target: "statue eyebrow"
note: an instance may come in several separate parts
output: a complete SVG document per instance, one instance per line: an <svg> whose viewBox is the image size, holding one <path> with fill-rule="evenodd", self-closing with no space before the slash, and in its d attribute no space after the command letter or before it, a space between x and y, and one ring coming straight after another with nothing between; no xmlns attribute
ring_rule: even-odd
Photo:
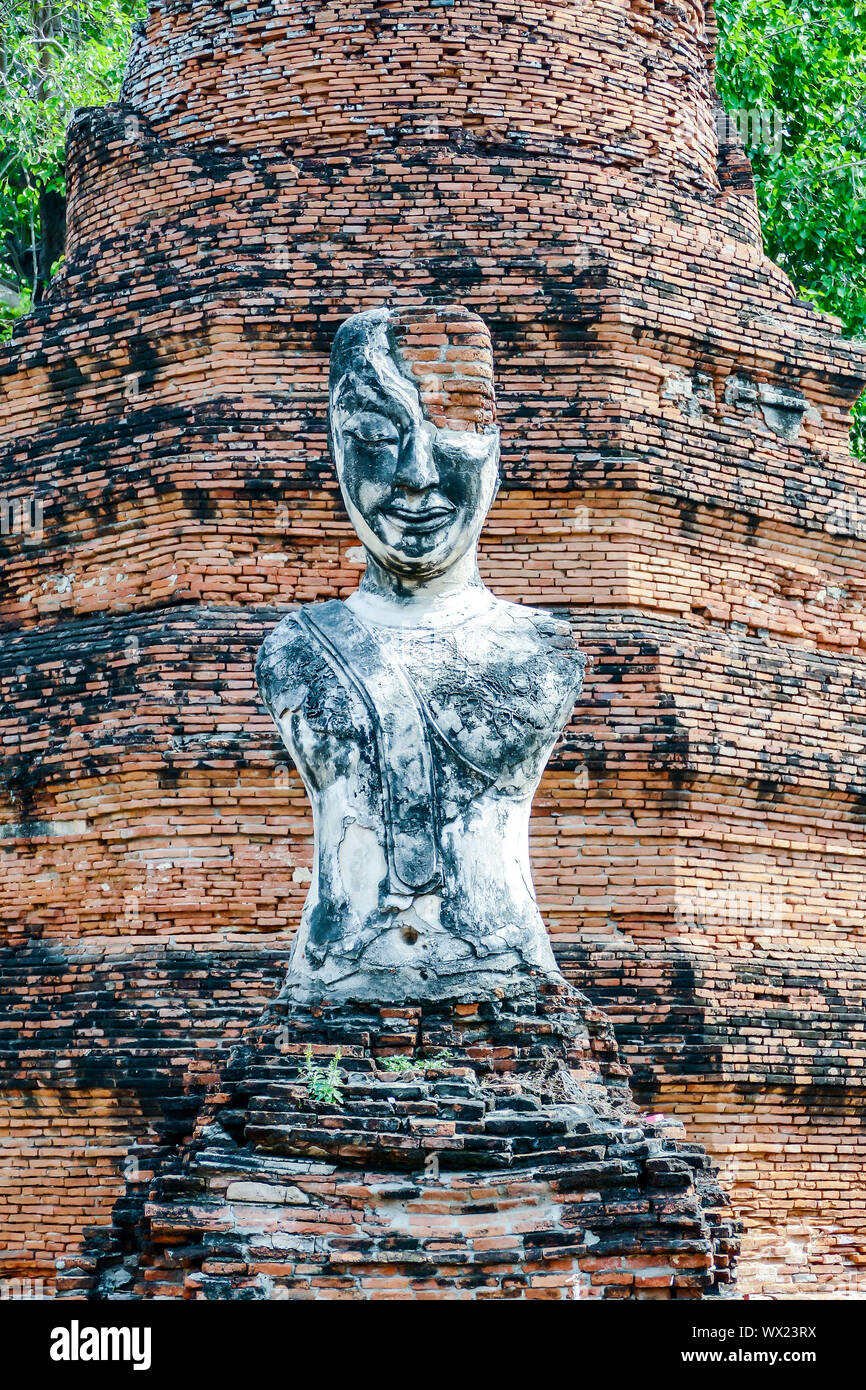
<svg viewBox="0 0 866 1390"><path fill-rule="evenodd" d="M353 403L362 409L367 408L385 416L398 426L404 426L412 422L408 412L402 404L388 395L353 372L344 377L338 386L333 403L341 405L343 409L351 408Z"/></svg>
<svg viewBox="0 0 866 1390"><path fill-rule="evenodd" d="M382 412L378 410L374 412L356 411L351 412L348 419L343 422L343 428L350 434L360 428L358 417L359 415L363 419L365 413L368 417L374 414L387 424L397 429L396 423Z"/></svg>

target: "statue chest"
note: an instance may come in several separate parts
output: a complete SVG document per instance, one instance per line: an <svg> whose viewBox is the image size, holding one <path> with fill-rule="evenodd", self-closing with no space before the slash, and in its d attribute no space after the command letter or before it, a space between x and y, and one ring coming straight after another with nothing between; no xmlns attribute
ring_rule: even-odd
<svg viewBox="0 0 866 1390"><path fill-rule="evenodd" d="M428 891L441 880L441 832L445 824L472 816L472 803L483 796L524 802L531 796L546 758L572 706L582 673L568 631L558 625L548 633L506 604L496 621L468 622L451 631L377 630L359 621L343 603L331 602L299 610L265 669L263 686L285 741L303 776L324 823L339 828L358 817L380 827L392 884L416 892Z"/></svg>
<svg viewBox="0 0 866 1390"><path fill-rule="evenodd" d="M394 632L372 636L363 666L343 649L317 642L315 633L295 673L294 709L287 724L294 749L314 785L345 778L374 782L383 771L376 750L401 766L416 761L424 743L441 790L472 795L485 786L519 794L532 787L575 696L575 668L539 641L518 643L477 631L471 623L454 632L419 635Z"/></svg>

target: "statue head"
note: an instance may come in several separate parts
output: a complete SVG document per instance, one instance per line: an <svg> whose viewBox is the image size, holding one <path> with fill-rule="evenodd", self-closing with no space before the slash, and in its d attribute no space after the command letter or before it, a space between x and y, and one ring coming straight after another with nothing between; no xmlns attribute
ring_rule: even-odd
<svg viewBox="0 0 866 1390"><path fill-rule="evenodd" d="M407 580L422 580L443 574L475 546L498 485L499 440L493 385L493 359L489 332L480 317L455 305L366 310L347 319L336 333L331 356L329 391L329 439L342 494L351 521L367 552L386 570Z"/></svg>

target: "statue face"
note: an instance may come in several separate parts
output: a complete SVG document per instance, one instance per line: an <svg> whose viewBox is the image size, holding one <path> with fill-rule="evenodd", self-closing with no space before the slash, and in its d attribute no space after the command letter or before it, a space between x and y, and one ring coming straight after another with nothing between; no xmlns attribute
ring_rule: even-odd
<svg viewBox="0 0 866 1390"><path fill-rule="evenodd" d="M330 424L332 445L340 485L349 516L365 548L388 570L409 577L429 577L445 572L476 543L498 484L499 432L494 425L480 431L439 428L426 415L418 389L402 371L386 345L367 342L348 354L345 369L332 387Z"/></svg>

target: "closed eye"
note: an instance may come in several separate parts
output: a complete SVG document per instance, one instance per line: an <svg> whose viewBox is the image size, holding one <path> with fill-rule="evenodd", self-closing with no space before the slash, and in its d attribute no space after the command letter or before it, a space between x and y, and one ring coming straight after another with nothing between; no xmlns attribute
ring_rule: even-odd
<svg viewBox="0 0 866 1390"><path fill-rule="evenodd" d="M359 445L368 448L397 447L399 443L399 431L393 422L383 413L376 411L356 411L347 418L343 427L345 435Z"/></svg>
<svg viewBox="0 0 866 1390"><path fill-rule="evenodd" d="M346 430L347 437L352 439L361 444L367 446L376 446L389 445L396 448L399 442L397 437L389 434L373 434L365 433L355 430Z"/></svg>

